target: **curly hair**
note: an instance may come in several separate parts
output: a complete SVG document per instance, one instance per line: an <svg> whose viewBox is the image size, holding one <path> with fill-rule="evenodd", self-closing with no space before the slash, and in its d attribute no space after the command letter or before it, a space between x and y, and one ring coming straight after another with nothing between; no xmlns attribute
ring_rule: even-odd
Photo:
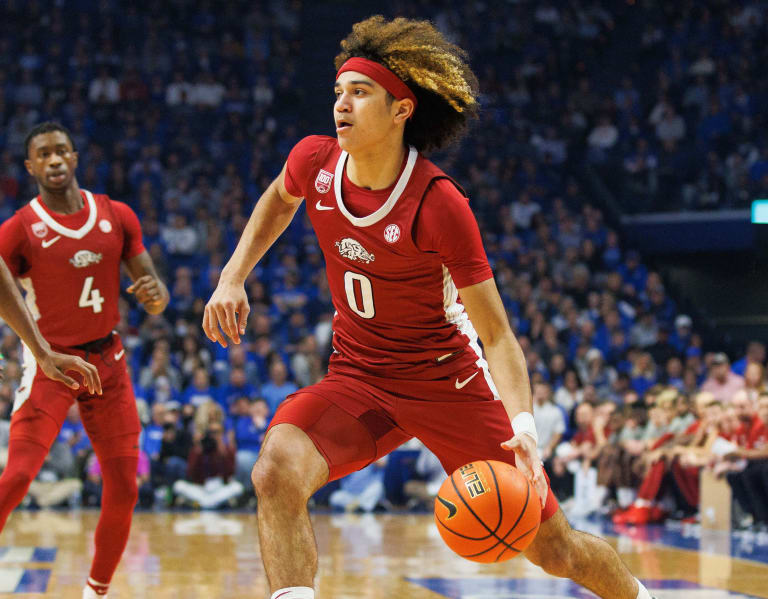
<svg viewBox="0 0 768 599"><path fill-rule="evenodd" d="M349 58L360 57L380 63L396 74L414 92L419 105L405 126L404 141L422 151L439 149L459 139L466 130L469 120L478 116L478 81L468 64L466 51L447 41L430 21L399 18L388 21L380 14L354 24L352 32L340 43L342 50L335 58L335 66L338 70Z"/></svg>

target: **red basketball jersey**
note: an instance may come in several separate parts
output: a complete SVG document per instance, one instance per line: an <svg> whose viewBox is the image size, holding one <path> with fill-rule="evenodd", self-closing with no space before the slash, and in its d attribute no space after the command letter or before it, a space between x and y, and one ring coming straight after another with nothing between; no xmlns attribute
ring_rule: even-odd
<svg viewBox="0 0 768 599"><path fill-rule="evenodd" d="M482 367L487 377L487 366L477 343L477 336L459 300L456 285L438 253L419 250L414 240L414 225L424 201L441 201L427 190L435 181L450 178L411 147L403 170L385 203L368 216L357 217L349 210L342 193L342 183L347 156L332 137L312 136L299 143L311 145L310 163L291 170L291 157L288 162L290 180L286 183L289 192L305 196L307 211L326 261L326 270L335 309L333 347L330 369L337 372L358 373L402 379L437 379L446 377L473 362ZM472 284L492 276L480 244L483 265Z"/></svg>
<svg viewBox="0 0 768 599"><path fill-rule="evenodd" d="M0 253L26 292L25 300L42 334L49 342L62 346L74 346L106 336L119 321L118 302L120 291L120 263L144 251L138 219L127 205L111 201L108 197L83 190L84 208L74 215L63 215L52 212L45 207L39 197L20 209L0 227Z"/></svg>

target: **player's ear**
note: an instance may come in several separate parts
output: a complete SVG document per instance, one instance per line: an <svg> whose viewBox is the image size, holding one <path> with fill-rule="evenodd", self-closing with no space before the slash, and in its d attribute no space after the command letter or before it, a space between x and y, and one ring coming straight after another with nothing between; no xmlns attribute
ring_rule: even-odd
<svg viewBox="0 0 768 599"><path fill-rule="evenodd" d="M74 168L76 169L78 165L79 161L79 153L76 151L71 152L71 153L73 157Z"/></svg>
<svg viewBox="0 0 768 599"><path fill-rule="evenodd" d="M412 116L415 109L415 104L410 98L404 98L403 99L396 101L395 121L397 124L404 123Z"/></svg>
<svg viewBox="0 0 768 599"><path fill-rule="evenodd" d="M34 174L32 168L32 163L29 159L25 159L24 161L24 165L29 175L34 177Z"/></svg>

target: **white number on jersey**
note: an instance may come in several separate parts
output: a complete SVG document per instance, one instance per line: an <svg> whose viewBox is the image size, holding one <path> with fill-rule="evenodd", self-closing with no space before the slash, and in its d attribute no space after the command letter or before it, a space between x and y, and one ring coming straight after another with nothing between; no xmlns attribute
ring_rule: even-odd
<svg viewBox="0 0 768 599"><path fill-rule="evenodd" d="M84 284L79 301L78 307L85 308L92 307L94 313L100 313L102 310L102 305L105 300L100 294L99 290L92 288L94 277L90 276L85 279Z"/></svg>
<svg viewBox="0 0 768 599"><path fill-rule="evenodd" d="M344 277L346 295L350 308L359 316L366 319L372 319L375 315L373 296L371 280L362 274L346 271ZM355 293L355 280L359 283L360 294L362 301L362 308L358 306L358 300Z"/></svg>

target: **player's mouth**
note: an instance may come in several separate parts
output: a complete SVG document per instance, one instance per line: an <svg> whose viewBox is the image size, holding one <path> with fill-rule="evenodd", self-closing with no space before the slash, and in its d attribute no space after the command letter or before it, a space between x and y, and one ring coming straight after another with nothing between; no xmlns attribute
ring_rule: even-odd
<svg viewBox="0 0 768 599"><path fill-rule="evenodd" d="M55 184L63 183L66 179L67 173L66 171L55 171L57 172L49 173L47 176L48 181Z"/></svg>
<svg viewBox="0 0 768 599"><path fill-rule="evenodd" d="M336 130L338 134L338 132L345 131L352 127L352 124L347 121L343 120L339 120L336 124L337 124Z"/></svg>

